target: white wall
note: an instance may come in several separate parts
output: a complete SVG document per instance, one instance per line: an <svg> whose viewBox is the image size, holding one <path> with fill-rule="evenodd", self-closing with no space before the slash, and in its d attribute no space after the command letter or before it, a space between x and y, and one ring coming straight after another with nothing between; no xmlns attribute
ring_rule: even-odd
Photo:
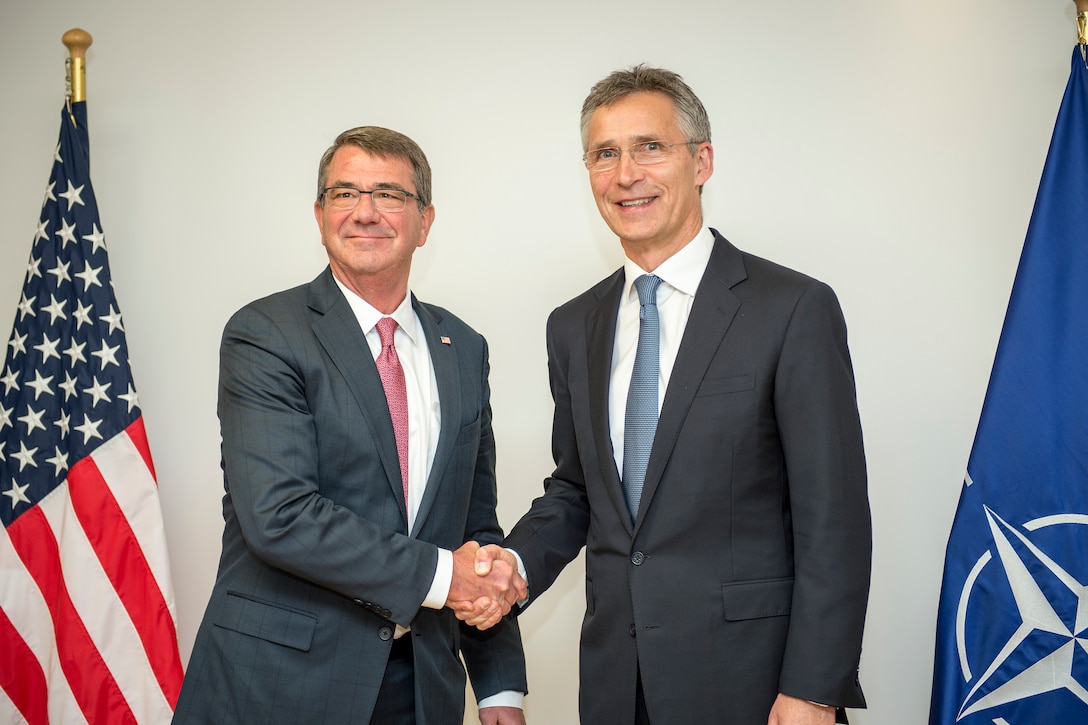
<svg viewBox="0 0 1088 725"><path fill-rule="evenodd" d="M95 37L87 59L93 177L161 490L175 584L182 655L186 661L215 574L221 529L216 392L218 336L230 312L257 296L309 281L325 260L311 212L317 158L337 132L359 124L379 124L403 131L423 145L435 170L436 225L427 246L417 254L412 285L420 297L449 306L489 338L503 524L514 524L551 468L543 322L550 310L620 265L620 249L595 211L581 163L576 116L591 84L614 69L645 61L679 71L706 103L714 128L717 169L704 194L705 217L739 246L822 278L837 290L849 325L868 455L875 532L875 567L861 676L871 707L853 718L860 725L919 724L928 710L935 614L943 552L1005 308L1075 40L1075 6L1063 0L916 0L894 3L836 0L802 6L736 0L604 3L562 0L531 6L503 2L305 3L282 0L171 3L60 0L0 6L0 335L7 337L58 132L63 90L64 30L81 26ZM530 669L529 721L548 724L576 722L577 633L583 605L581 564L569 567L550 594L521 619Z"/></svg>

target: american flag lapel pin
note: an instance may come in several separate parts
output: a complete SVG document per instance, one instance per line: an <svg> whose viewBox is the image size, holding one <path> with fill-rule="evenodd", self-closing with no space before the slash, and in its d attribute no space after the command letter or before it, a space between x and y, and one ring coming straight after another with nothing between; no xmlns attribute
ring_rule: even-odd
<svg viewBox="0 0 1088 725"><path fill-rule="evenodd" d="M442 344L448 345L452 345L450 337L446 336L440 336L440 340Z"/></svg>

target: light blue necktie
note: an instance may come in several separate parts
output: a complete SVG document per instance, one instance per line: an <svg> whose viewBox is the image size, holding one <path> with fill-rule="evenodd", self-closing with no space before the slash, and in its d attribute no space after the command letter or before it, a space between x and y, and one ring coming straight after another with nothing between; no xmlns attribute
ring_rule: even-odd
<svg viewBox="0 0 1088 725"><path fill-rule="evenodd" d="M640 319L639 334L631 381L628 393L625 416L623 466L622 479L626 500L632 520L636 518L659 414L659 347L660 339L656 292L661 279L652 275L642 275L634 281L640 300Z"/></svg>

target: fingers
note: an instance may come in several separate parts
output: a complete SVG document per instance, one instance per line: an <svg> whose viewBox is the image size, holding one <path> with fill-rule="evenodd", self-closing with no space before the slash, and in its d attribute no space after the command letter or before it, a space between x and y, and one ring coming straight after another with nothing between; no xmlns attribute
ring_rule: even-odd
<svg viewBox="0 0 1088 725"><path fill-rule="evenodd" d="M454 610L458 619L483 630L497 624L513 605L527 597L527 585L517 568L517 559L511 552L493 544L483 547L471 540L454 551L454 570L446 605Z"/></svg>
<svg viewBox="0 0 1088 725"><path fill-rule="evenodd" d="M494 572L498 573L505 581L509 577L509 589L507 593L506 600L511 606L527 597L527 584L518 571L518 562L516 556L509 550L493 544L479 548L476 552L475 565L477 575L486 576Z"/></svg>
<svg viewBox="0 0 1088 725"><path fill-rule="evenodd" d="M496 625L509 610L488 597L482 597L473 602L455 602L452 607L457 618L469 625L484 630Z"/></svg>
<svg viewBox="0 0 1088 725"><path fill-rule="evenodd" d="M475 557L475 571L478 576L487 576L491 571L492 567L492 563L496 556L495 549L498 548L493 545L488 545L477 550Z"/></svg>
<svg viewBox="0 0 1088 725"><path fill-rule="evenodd" d="M505 561L495 561L494 565L488 565L490 571L485 575L476 575L476 555L480 547L476 542L469 542L453 552L453 575L447 601L447 606L451 602L473 602L484 596L498 602L504 614L517 599L518 587L514 585L514 579L518 576Z"/></svg>

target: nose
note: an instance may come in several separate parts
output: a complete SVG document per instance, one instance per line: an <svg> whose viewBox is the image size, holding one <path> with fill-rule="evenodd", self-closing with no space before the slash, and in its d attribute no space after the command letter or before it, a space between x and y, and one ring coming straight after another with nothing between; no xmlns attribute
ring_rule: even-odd
<svg viewBox="0 0 1088 725"><path fill-rule="evenodd" d="M621 153L615 172L618 183L624 186L629 186L636 182L644 176L644 171L641 165L636 163L629 152L626 151Z"/></svg>
<svg viewBox="0 0 1088 725"><path fill-rule="evenodd" d="M374 204L372 195L366 194L361 197L352 213L353 220L364 224L375 223L381 218L379 213Z"/></svg>

